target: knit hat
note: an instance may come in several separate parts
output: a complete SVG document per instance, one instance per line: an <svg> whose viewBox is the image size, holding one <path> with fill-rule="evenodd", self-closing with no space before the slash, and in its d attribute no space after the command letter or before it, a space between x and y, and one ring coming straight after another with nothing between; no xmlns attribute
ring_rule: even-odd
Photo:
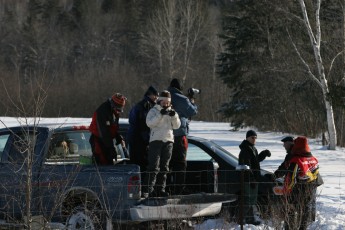
<svg viewBox="0 0 345 230"><path fill-rule="evenodd" d="M181 91L183 90L182 84L180 82L177 78L176 78L172 79L172 80L170 84L170 87L173 87Z"/></svg>
<svg viewBox="0 0 345 230"><path fill-rule="evenodd" d="M123 96L123 95L119 93L115 93L111 98L111 101L110 99L112 106L112 108L115 109L122 111L121 112L123 111L123 107L125 106L125 102L127 99L127 98Z"/></svg>
<svg viewBox="0 0 345 230"><path fill-rule="evenodd" d="M247 130L246 137L247 138L253 136L257 136L256 132L253 130L249 130L248 132Z"/></svg>
<svg viewBox="0 0 345 230"><path fill-rule="evenodd" d="M294 145L292 149L292 154L300 154L310 152L310 149L308 143L307 138L303 136L299 136L301 137L297 137L294 141Z"/></svg>
<svg viewBox="0 0 345 230"><path fill-rule="evenodd" d="M158 95L160 95L158 99L158 101L165 100L171 101L171 95L169 91L165 90L163 91Z"/></svg>
<svg viewBox="0 0 345 230"><path fill-rule="evenodd" d="M294 140L292 136L287 136L285 137L280 141L283 142L285 143L286 142L293 142Z"/></svg>
<svg viewBox="0 0 345 230"><path fill-rule="evenodd" d="M159 96L159 94L157 90L153 86L149 86L149 87L146 92L145 95L147 96L152 95Z"/></svg>

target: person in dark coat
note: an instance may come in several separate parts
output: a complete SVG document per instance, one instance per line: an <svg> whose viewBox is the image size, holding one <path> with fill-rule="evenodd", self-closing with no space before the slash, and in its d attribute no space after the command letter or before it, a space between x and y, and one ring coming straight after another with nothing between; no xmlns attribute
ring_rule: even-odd
<svg viewBox="0 0 345 230"><path fill-rule="evenodd" d="M180 128L174 130L174 140L172 156L171 158L169 167L173 177L173 187L172 189L175 194L187 193L184 190L185 186L187 162L186 159L188 145L188 141L187 137L189 132L189 123L192 116L196 115L198 111L193 99L183 95L182 90L183 89L182 85L178 79L174 78L171 82L168 90L171 94L171 101L173 109L178 113L181 123Z"/></svg>
<svg viewBox="0 0 345 230"><path fill-rule="evenodd" d="M146 123L146 118L149 111L156 103L159 94L157 90L151 85L147 90L145 94L143 99L139 102L130 110L129 117L129 128L127 134L127 140L129 148L131 162L140 166L141 172L146 171L146 167L148 163L147 159L148 153L149 142L150 134L150 129Z"/></svg>
<svg viewBox="0 0 345 230"><path fill-rule="evenodd" d="M292 156L291 152L294 144L294 138L291 136L287 136L280 141L282 141L287 154L286 155L284 160L278 168L274 173L275 177L277 177L277 178L285 176L286 173L289 166L289 162L292 157Z"/></svg>
<svg viewBox="0 0 345 230"><path fill-rule="evenodd" d="M306 230L309 222L312 220L312 208L313 200L316 195L316 188L323 183L320 179L322 180L319 174L319 166L318 161L311 153L306 137L301 136L296 138L294 141L294 145L292 149L292 156L289 162L289 166L287 174L286 174L283 186L276 186L274 189L275 194L284 196L282 200L286 202L286 209L284 213L285 220L284 221L284 229L287 230L297 229L302 230Z"/></svg>
<svg viewBox="0 0 345 230"><path fill-rule="evenodd" d="M248 166L248 170L245 171L244 180L244 212L243 214L245 223L257 225L261 224L261 220L256 214L255 216L258 191L258 184L261 180L260 163L262 161L267 157L271 156L270 150L263 150L259 155L255 146L257 135L254 130L249 130L246 134L246 138L239 146L240 150L239 157L239 165L244 165Z"/></svg>
<svg viewBox="0 0 345 230"><path fill-rule="evenodd" d="M123 95L119 93L115 93L112 97L100 105L94 113L92 119L89 129L91 133L90 142L92 149L94 159L97 164L102 165L113 165L117 158L117 153L114 144L113 139L117 138L116 139L116 144L124 144L122 136L118 133L119 127L119 119L120 115L123 111L125 104L126 99Z"/></svg>

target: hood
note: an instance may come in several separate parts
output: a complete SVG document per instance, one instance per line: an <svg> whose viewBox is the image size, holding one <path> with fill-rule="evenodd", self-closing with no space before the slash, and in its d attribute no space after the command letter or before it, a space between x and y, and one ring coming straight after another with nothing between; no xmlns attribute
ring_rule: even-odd
<svg viewBox="0 0 345 230"><path fill-rule="evenodd" d="M254 145L249 142L250 141L244 140L243 140L241 144L240 143L239 147L241 150L246 148L254 146Z"/></svg>
<svg viewBox="0 0 345 230"><path fill-rule="evenodd" d="M180 90L174 87L169 87L168 90L171 94L183 94Z"/></svg>
<svg viewBox="0 0 345 230"><path fill-rule="evenodd" d="M303 136L299 136L301 137L297 137L294 141L294 144L292 148L291 153L294 155L304 155L311 152L308 143L307 138Z"/></svg>

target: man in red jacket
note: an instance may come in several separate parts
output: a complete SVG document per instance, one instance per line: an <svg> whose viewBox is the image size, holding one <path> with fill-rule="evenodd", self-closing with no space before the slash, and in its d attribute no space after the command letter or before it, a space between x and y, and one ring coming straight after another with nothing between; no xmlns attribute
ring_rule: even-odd
<svg viewBox="0 0 345 230"><path fill-rule="evenodd" d="M118 134L119 124L119 119L120 115L123 111L125 104L126 99L121 93L116 93L110 98L99 106L97 110L94 112L91 123L89 129L92 134L90 138L90 143L92 147L93 156L96 163L100 165L113 165L117 158L117 153L114 144L113 139L116 138L116 144L123 144L122 136Z"/></svg>
<svg viewBox="0 0 345 230"><path fill-rule="evenodd" d="M309 146L307 142L307 138L302 136L303 137L297 137L294 141L294 145L292 149L292 156L289 162L289 167L282 187L275 187L274 192L278 195L284 195L284 201L286 201L286 208L284 226L286 230L298 229L301 230L306 230L308 223L311 219L310 217L312 212L311 207L312 200L316 194L316 188L320 185L319 180L319 166L318 161L311 153Z"/></svg>

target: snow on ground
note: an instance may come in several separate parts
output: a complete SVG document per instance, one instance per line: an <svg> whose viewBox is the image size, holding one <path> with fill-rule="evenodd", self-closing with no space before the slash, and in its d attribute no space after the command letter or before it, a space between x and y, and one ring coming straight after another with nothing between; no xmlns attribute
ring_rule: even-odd
<svg viewBox="0 0 345 230"><path fill-rule="evenodd" d="M335 151L328 150L320 144L320 140L314 139L309 139L309 143L312 153L318 158L320 166L320 172L323 177L324 185L318 187L317 208L317 214L316 221L307 228L311 230L317 229L326 230L341 230L345 228L345 148L339 148ZM236 131L231 131L232 129L228 123L219 123L192 121L190 127L190 135L197 136L212 140L236 156L238 156L239 150L239 145L245 137L247 129ZM261 163L262 168L272 172L280 165L285 156L285 150L280 140L285 136L291 134L272 132L261 132L257 131L258 137L256 145L258 151L269 149L273 155ZM208 220L196 226L195 229L199 230L222 229L240 229L240 226L234 223L228 223L222 219L216 219L214 220ZM72 124L90 124L90 118L41 118L38 123L53 124L61 124L65 123ZM38 122L38 119L27 119L29 120L14 118L0 117L0 128L7 126L13 126L19 123L24 124ZM263 224L259 226L247 225L243 229L252 230L275 229L268 224Z"/></svg>
<svg viewBox="0 0 345 230"><path fill-rule="evenodd" d="M309 144L313 155L318 158L320 166L320 172L323 177L324 184L318 188L317 207L317 214L316 221L307 229L338 230L345 229L345 148L339 148L335 151L328 150L320 144L320 140L314 139L309 139ZM206 138L212 140L236 156L239 154L239 145L245 138L246 133L248 129L237 131L230 131L233 129L226 123L213 123L192 121L190 127L190 135ZM261 163L262 168L272 172L278 167L284 158L286 153L281 141L282 138L291 134L271 132L257 132L258 136L256 143L256 147L259 152L265 149L269 149L273 155ZM199 230L214 229L240 229L240 226L233 223L227 223L221 220L208 220L195 228ZM253 226L255 225L246 225L244 229L274 229L267 225Z"/></svg>

